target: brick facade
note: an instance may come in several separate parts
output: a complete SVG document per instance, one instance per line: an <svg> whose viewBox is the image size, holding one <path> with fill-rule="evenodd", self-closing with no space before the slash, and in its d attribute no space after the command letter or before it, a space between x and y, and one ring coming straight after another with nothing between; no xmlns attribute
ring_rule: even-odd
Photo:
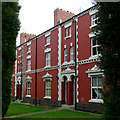
<svg viewBox="0 0 120 120"><path fill-rule="evenodd" d="M99 110L99 107L103 101L100 97L100 92L99 95L97 90L92 84L92 79L95 79L96 81L101 78L103 74L99 68L96 64L97 61L99 61L99 55L93 55L93 48L97 46L92 47L93 43L91 37L92 33L91 28L95 26L91 25L92 21L91 16L96 13L96 9L97 8L93 7L77 15L70 19L66 17L65 19L69 19L38 35L30 39L26 42L17 47L17 59L15 65L15 69L13 74L12 95L13 96L17 97L17 85L22 83L22 95L23 101L29 102L35 104L35 88L37 87L37 95L38 104L45 105L56 106L60 106L63 104L71 105L75 104L75 46L75 33L77 36L77 77L77 87L76 91L77 105L77 109L82 110L96 112L101 113L102 109ZM36 53L37 52L37 69L35 69L36 61ZM36 75L37 73L37 85L36 87L35 85ZM76 27L76 34L75 31L75 23L75 19L77 24ZM22 33L23 37L27 34ZM58 9L54 11L62 11ZM55 18L58 23L58 19ZM20 62L22 64L22 70ZM98 110L95 107L97 106ZM36 45L37 40L37 46Z"/></svg>

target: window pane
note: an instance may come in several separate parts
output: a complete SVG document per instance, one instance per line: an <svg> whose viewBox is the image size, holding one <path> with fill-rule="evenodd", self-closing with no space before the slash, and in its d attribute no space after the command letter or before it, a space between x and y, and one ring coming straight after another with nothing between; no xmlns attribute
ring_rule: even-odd
<svg viewBox="0 0 120 120"><path fill-rule="evenodd" d="M73 60L73 47L70 47L70 60Z"/></svg>
<svg viewBox="0 0 120 120"><path fill-rule="evenodd" d="M49 89L48 92L48 96L51 96L51 89Z"/></svg>
<svg viewBox="0 0 120 120"><path fill-rule="evenodd" d="M71 36L71 27L69 27L70 31L69 35Z"/></svg>
<svg viewBox="0 0 120 120"><path fill-rule="evenodd" d="M66 38L68 35L68 28L66 28Z"/></svg>
<svg viewBox="0 0 120 120"><path fill-rule="evenodd" d="M64 49L65 56L67 53L67 49Z"/></svg>
<svg viewBox="0 0 120 120"><path fill-rule="evenodd" d="M45 83L46 87L45 85L46 89L45 87L46 91L46 96L51 96L51 81L50 80L46 80Z"/></svg>
<svg viewBox="0 0 120 120"><path fill-rule="evenodd" d="M50 52L48 53L46 53L46 66L50 65Z"/></svg>
<svg viewBox="0 0 120 120"><path fill-rule="evenodd" d="M71 56L71 60L73 60L73 53Z"/></svg>
<svg viewBox="0 0 120 120"><path fill-rule="evenodd" d="M102 99L103 98L102 89L100 88L98 88L98 99Z"/></svg>
<svg viewBox="0 0 120 120"><path fill-rule="evenodd" d="M48 81L47 79L46 84L47 89L49 87L50 89L51 85L51 81L49 79Z"/></svg>
<svg viewBox="0 0 120 120"><path fill-rule="evenodd" d="M46 44L50 43L50 37L49 35L46 39Z"/></svg>
<svg viewBox="0 0 120 120"><path fill-rule="evenodd" d="M93 47L93 55L97 55L97 48L95 47Z"/></svg>
<svg viewBox="0 0 120 120"><path fill-rule="evenodd" d="M28 47L28 51L31 51L31 46L29 45Z"/></svg>
<svg viewBox="0 0 120 120"><path fill-rule="evenodd" d="M98 54L100 54L101 48L101 46L99 46L98 49Z"/></svg>
<svg viewBox="0 0 120 120"><path fill-rule="evenodd" d="M67 49L64 49L64 60L66 63L67 59Z"/></svg>
<svg viewBox="0 0 120 120"><path fill-rule="evenodd" d="M97 99L98 93L97 89L96 88L92 88L92 97L93 99Z"/></svg>
<svg viewBox="0 0 120 120"><path fill-rule="evenodd" d="M102 87L103 85L103 81L102 77L98 77L98 86Z"/></svg>
<svg viewBox="0 0 120 120"><path fill-rule="evenodd" d="M98 78L94 77L92 79L92 87L97 87L97 79Z"/></svg>
<svg viewBox="0 0 120 120"><path fill-rule="evenodd" d="M93 39L92 40L92 44L93 46L97 45L97 41Z"/></svg>

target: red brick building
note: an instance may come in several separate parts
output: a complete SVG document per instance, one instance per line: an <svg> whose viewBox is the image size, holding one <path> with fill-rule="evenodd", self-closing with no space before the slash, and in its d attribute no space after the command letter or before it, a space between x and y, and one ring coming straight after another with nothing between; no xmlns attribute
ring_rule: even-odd
<svg viewBox="0 0 120 120"><path fill-rule="evenodd" d="M21 99L21 96L23 101L28 102L35 104L35 97L38 104L42 105L55 106L61 106L62 104L73 105L75 104L75 37L76 35L77 44L76 48L77 52L77 70L76 93L76 109L87 111L102 113L102 108L100 103L103 103L101 91L103 87L102 79L103 75L102 70L100 70L96 63L99 59L99 51L100 45L98 45L97 41L93 40L94 35L91 30L96 26L97 20L95 14L97 11L95 7L92 7L74 16L71 12L66 12L60 9L56 9L54 12L55 22L54 20L55 25L54 27L42 33L37 36L29 36L34 38L24 41L26 34L22 33L21 36L22 41L26 42L21 42L20 46L18 46L16 51L17 59L15 63L15 68L12 79L13 79L12 90L12 95L14 99ZM68 14L64 16L69 16L64 19L63 14ZM59 13L63 15L58 15ZM76 20L76 25L75 23Z"/></svg>

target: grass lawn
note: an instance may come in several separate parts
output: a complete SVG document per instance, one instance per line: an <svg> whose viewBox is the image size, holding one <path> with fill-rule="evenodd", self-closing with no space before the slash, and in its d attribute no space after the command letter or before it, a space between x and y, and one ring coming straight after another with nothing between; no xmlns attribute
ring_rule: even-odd
<svg viewBox="0 0 120 120"><path fill-rule="evenodd" d="M36 106L31 105L20 103L11 103L7 112L6 117L9 116L18 115L22 114L35 112L46 111L53 109L57 109L55 108L46 107Z"/></svg>
<svg viewBox="0 0 120 120"><path fill-rule="evenodd" d="M90 119L95 118L103 118L102 115L89 113L85 112L76 111L70 110L60 110L58 111L45 113L33 115L21 117L19 118L92 118Z"/></svg>

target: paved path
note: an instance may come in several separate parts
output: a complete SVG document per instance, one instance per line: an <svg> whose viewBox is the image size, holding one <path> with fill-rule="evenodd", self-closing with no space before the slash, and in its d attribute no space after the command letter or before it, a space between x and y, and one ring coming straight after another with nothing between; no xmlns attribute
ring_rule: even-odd
<svg viewBox="0 0 120 120"><path fill-rule="evenodd" d="M57 108L57 109L45 111L38 112L28 113L19 115L15 115L6 117L4 118L15 118L25 116L33 115L37 114L44 113L52 112L62 110L73 110L75 109L71 106L72 107L68 106L70 107L66 106L64 106Z"/></svg>

